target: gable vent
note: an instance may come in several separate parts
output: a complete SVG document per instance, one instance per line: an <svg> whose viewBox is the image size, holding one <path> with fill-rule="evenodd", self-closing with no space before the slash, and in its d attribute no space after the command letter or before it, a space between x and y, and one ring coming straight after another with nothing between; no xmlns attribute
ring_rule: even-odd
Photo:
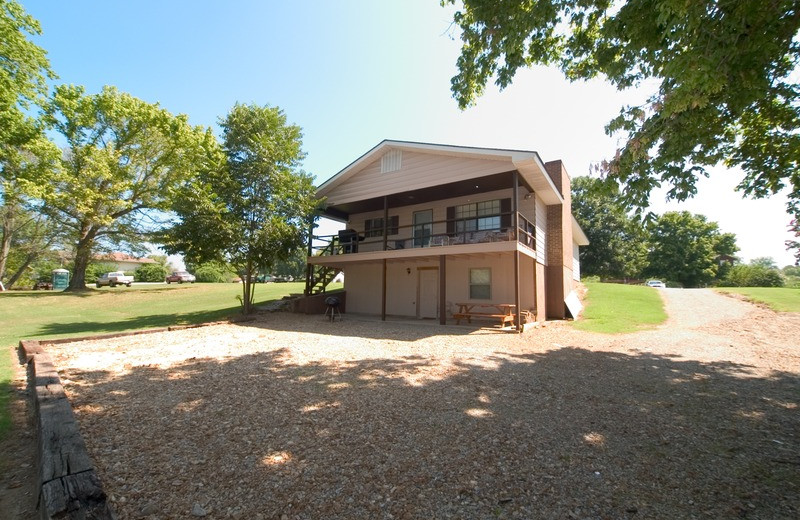
<svg viewBox="0 0 800 520"><path fill-rule="evenodd" d="M390 150L382 156L381 161L381 173L387 173L400 170L402 163L402 150Z"/></svg>

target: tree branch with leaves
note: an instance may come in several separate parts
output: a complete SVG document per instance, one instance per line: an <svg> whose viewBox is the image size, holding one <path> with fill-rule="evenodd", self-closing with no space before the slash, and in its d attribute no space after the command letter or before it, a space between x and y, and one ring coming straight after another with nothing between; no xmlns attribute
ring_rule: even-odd
<svg viewBox="0 0 800 520"><path fill-rule="evenodd" d="M664 0L525 0L500 2L493 0L442 0L442 4L462 4L453 17L461 31L462 51L457 61L458 73L452 80L452 91L461 109L475 103L491 79L501 88L510 85L518 69L535 65L558 66L570 81L602 76L621 90L654 78L659 86L644 106L626 106L606 127L607 134L621 136L625 145L602 166L608 180L623 186L621 194L638 208L647 208L651 191L658 186L668 187L668 196L681 201L695 194L697 178L708 175L708 168L721 163L745 172L737 188L749 197L764 197L789 188L788 211L800 217L800 93L796 73L800 50L800 0L749 1L739 0L702 0L679 2Z"/></svg>

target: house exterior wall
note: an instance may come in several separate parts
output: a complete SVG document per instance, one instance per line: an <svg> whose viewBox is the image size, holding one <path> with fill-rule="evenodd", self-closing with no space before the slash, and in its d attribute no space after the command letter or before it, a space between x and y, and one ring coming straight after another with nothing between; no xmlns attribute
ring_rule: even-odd
<svg viewBox="0 0 800 520"><path fill-rule="evenodd" d="M513 273L513 253L498 253L485 255L457 256L448 256L446 260L446 302L448 318L458 310L457 303L514 303L514 277L507 274ZM434 256L414 261L387 260L386 315L417 317L419 270L439 267L439 256ZM382 263L357 263L345 265L345 289L348 295L348 312L376 315L381 313ZM469 272L470 268L489 268L491 272L491 298L486 300L470 300L469 295ZM521 308L528 311L534 307L533 260L521 254L520 277Z"/></svg>
<svg viewBox="0 0 800 520"><path fill-rule="evenodd" d="M467 158L429 153L412 152L405 149L402 153L401 168L387 173L381 173L381 158L378 158L348 180L327 193L328 200L333 204L337 204L376 197L406 191L410 185L419 188L433 186L514 170L513 165L508 161Z"/></svg>
<svg viewBox="0 0 800 520"><path fill-rule="evenodd" d="M103 261L104 263L115 264L118 271L134 271L143 265L148 264L153 262L129 261L122 261L106 260L108 261Z"/></svg>

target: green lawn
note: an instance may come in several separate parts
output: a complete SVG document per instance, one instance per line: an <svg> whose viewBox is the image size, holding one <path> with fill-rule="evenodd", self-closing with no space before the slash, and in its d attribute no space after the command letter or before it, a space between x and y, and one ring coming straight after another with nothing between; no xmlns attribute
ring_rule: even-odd
<svg viewBox="0 0 800 520"><path fill-rule="evenodd" d="M592 332L611 333L626 333L653 328L666 320L667 316L665 312L660 290L642 286L589 282L587 286L586 306L580 320L575 321L573 325L578 329Z"/></svg>
<svg viewBox="0 0 800 520"><path fill-rule="evenodd" d="M800 312L800 288L785 288L781 287L777 288L757 287L731 287L727 288L717 288L718 291L740 294L749 300L765 304L774 310L786 312Z"/></svg>
<svg viewBox="0 0 800 520"><path fill-rule="evenodd" d="M9 426L7 410L12 364L17 361L9 346L17 345L20 339L72 337L109 333L181 324L190 324L219 320L239 313L239 303L236 296L241 294L241 284L172 284L94 289L82 294L39 291L15 291L0 293L0 383L0 439ZM302 293L304 282L283 283L257 284L254 297L257 304L278 299L291 293ZM336 284L333 288L339 288L342 284Z"/></svg>

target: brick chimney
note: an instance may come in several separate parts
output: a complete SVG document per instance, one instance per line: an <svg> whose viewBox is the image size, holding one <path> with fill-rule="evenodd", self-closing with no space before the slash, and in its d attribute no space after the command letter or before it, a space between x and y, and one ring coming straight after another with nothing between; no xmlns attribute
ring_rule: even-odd
<svg viewBox="0 0 800 520"><path fill-rule="evenodd" d="M571 184L569 176L561 160L544 163L547 173L563 198L563 204L547 205L547 247L546 256L547 260L546 273L546 310L548 318L563 319L567 316L566 307L564 300L572 289L572 266L573 258L572 243Z"/></svg>

